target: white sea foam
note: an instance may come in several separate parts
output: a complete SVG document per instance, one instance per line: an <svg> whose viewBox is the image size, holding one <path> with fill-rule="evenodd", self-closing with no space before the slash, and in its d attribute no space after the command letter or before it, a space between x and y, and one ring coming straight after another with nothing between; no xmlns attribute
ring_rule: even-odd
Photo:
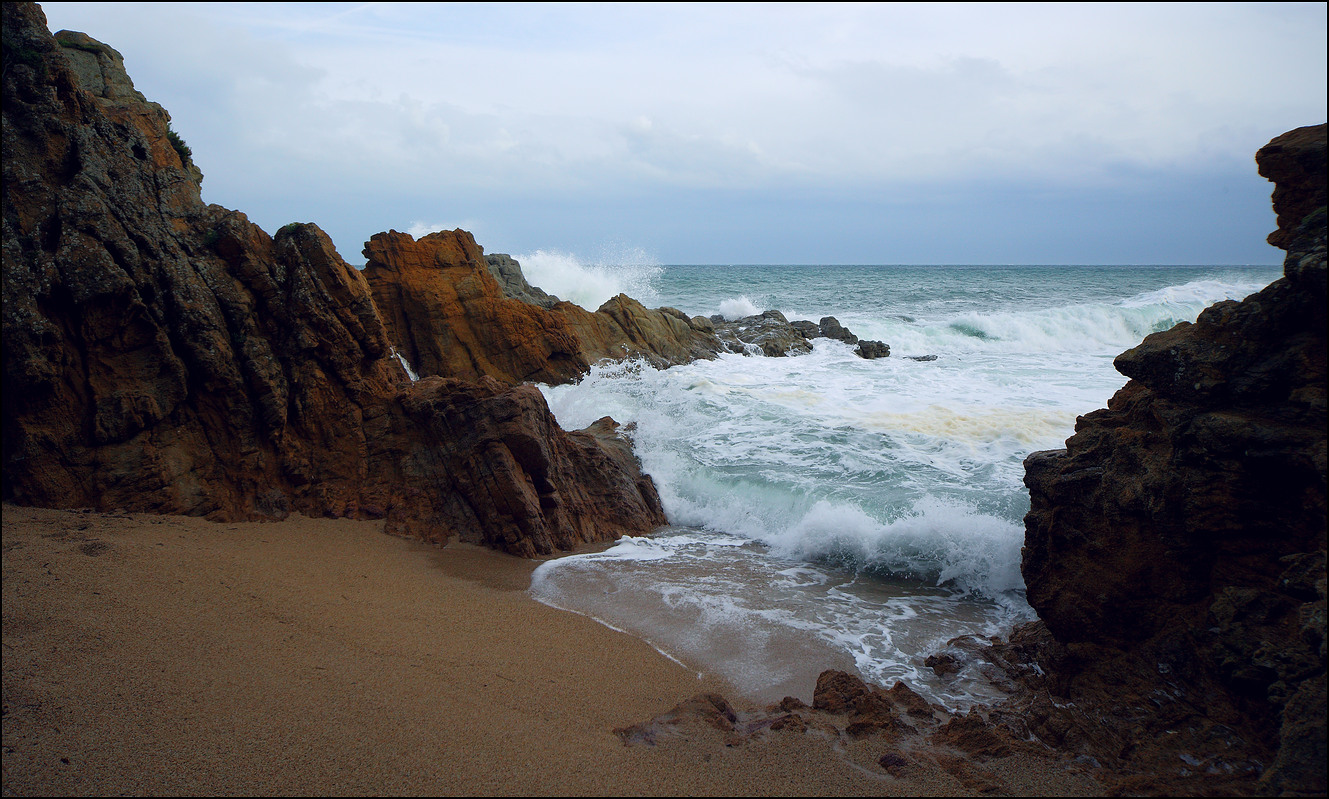
<svg viewBox="0 0 1329 799"><path fill-rule="evenodd" d="M841 662L878 682L904 678L932 699L960 708L983 694L981 680L941 683L920 662L956 634L993 635L1030 616L1019 568L1028 496L1022 484L1024 459L1031 451L1062 446L1078 415L1102 406L1126 380L1112 366L1113 357L1151 332L1194 319L1207 304L1261 289L1272 270L1227 273L1160 285L1178 271L1007 271L1010 285L1034 280L1038 302L981 293L983 271L889 273L785 271L786 286L750 269L724 284L725 271L693 271L710 289L662 300L687 312L743 316L783 303L790 319L833 315L862 338L881 339L892 346L892 357L867 362L844 343L819 337L808 355L780 359L730 354L661 371L639 362L596 366L580 384L543 389L563 427L579 429L606 414L633 427L634 449L658 489L672 528L662 535L626 541L602 553L553 561L537 569L533 594L632 631L686 662L719 672L759 697L807 693L819 669ZM792 299L815 314L790 313ZM909 355L937 355L933 362L910 361ZM914 298L904 308L892 304L899 295ZM855 301L838 308L834 299L853 296Z"/></svg>
<svg viewBox="0 0 1329 799"><path fill-rule="evenodd" d="M758 314L762 312L747 296L740 296L733 298L725 299L719 303L718 312L730 321Z"/></svg>
<svg viewBox="0 0 1329 799"><path fill-rule="evenodd" d="M529 254L515 256L528 282L548 293L593 311L617 294L624 293L650 307L658 305L658 292L655 285L663 269L640 248L621 248L615 251L603 253L600 258L589 263L573 254L541 249Z"/></svg>
<svg viewBox="0 0 1329 799"><path fill-rule="evenodd" d="M1260 280L1201 280L1141 293L1115 302L1065 304L1056 307L1025 310L974 309L963 312L910 317L910 321L890 316L867 317L853 313L842 313L840 321L862 338L873 338L889 342L894 353L914 355L944 352L1088 352L1116 354L1135 345L1145 336L1169 328L1182 321L1193 321L1203 309L1220 300L1241 299L1265 286Z"/></svg>

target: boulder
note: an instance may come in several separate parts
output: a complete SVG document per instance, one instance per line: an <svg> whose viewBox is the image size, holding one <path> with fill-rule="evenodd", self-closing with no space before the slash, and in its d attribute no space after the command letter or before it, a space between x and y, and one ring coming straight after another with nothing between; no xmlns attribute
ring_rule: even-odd
<svg viewBox="0 0 1329 799"><path fill-rule="evenodd" d="M858 343L858 338L852 333L841 325L836 318L831 316L821 318L818 327L822 336L839 340L851 345Z"/></svg>
<svg viewBox="0 0 1329 799"><path fill-rule="evenodd" d="M722 321L715 324L716 333L730 352L749 354L754 350L768 357L780 357L803 354L811 351L812 347L802 332L788 322L784 315L778 310L768 310L759 315L744 317L734 321Z"/></svg>
<svg viewBox="0 0 1329 799"><path fill-rule="evenodd" d="M870 340L860 340L855 350L856 354L865 359L873 359L887 357L891 354L889 346L880 341Z"/></svg>
<svg viewBox="0 0 1329 799"><path fill-rule="evenodd" d="M64 33L59 46L34 3L6 3L3 8L3 174L4 500L21 504L203 515L216 520L279 519L296 510L309 515L384 518L388 531L440 543L458 537L528 556L651 530L665 521L653 488L608 422L580 434L559 429L538 390L486 380L409 380L393 353L393 340L366 277L343 261L324 232L313 224L290 224L271 237L238 212L203 204L187 152L174 144L166 112L135 93L115 51L81 34ZM470 236L451 234L396 251L419 257L413 269L463 273L457 304L532 307L503 298Z"/></svg>

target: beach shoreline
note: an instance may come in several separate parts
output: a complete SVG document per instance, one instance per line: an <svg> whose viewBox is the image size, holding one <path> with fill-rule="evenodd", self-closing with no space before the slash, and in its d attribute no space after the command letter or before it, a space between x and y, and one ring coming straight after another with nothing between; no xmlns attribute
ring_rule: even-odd
<svg viewBox="0 0 1329 799"><path fill-rule="evenodd" d="M544 606L525 593L535 562L464 544L438 548L384 535L378 522L293 517L276 523L218 523L187 517L3 506L4 674L4 795L175 794L896 794L964 795L977 790L965 774L916 757L908 774L893 776L878 765L880 742L852 739L821 723L793 733L766 731L739 739L702 725L681 724L650 745L627 745L615 731L646 721L699 694L728 692L722 680L681 667L644 642L577 614ZM1089 776L1058 771L1052 758L1014 758L987 769L1012 789L1045 783L1049 792L1096 793Z"/></svg>

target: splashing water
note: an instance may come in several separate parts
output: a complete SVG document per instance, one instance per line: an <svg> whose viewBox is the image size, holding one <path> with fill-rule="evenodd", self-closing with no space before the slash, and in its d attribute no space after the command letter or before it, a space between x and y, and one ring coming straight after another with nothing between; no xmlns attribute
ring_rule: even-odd
<svg viewBox="0 0 1329 799"><path fill-rule="evenodd" d="M1060 447L1080 414L1101 407L1126 380L1112 368L1112 358L1147 334L1193 318L1214 300L1245 297L1278 275L1275 269L1177 268L1059 268L667 267L659 277L660 299L690 314L747 313L734 299L766 298L793 319L835 315L859 336L891 343L893 357L866 362L840 341L816 338L810 355L782 358L727 356L659 371L639 363L599 365L577 385L544 388L549 405L564 428L580 428L606 414L633 426L634 450L655 481L672 527L648 539L632 539L599 554L554 560L538 568L531 592L540 600L586 613L651 640L661 650L726 677L745 694L765 699L808 695L818 670L839 665L880 683L904 678L932 700L960 709L988 691L974 675L942 679L921 664L955 635L996 635L1033 616L1025 601L1019 567L1028 496L1022 484L1024 459L1031 451ZM936 355L936 361L918 362L898 355Z"/></svg>
<svg viewBox="0 0 1329 799"><path fill-rule="evenodd" d="M622 292L650 307L660 302L656 284L664 269L639 248L621 248L615 251L605 251L595 262L587 263L574 254L542 249L516 257L528 282L561 299L570 301L588 310L596 310L606 301Z"/></svg>

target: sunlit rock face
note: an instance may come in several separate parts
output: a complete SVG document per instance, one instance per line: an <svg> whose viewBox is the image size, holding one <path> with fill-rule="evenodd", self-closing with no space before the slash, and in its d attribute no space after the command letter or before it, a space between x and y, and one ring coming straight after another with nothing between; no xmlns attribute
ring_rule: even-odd
<svg viewBox="0 0 1329 799"><path fill-rule="evenodd" d="M21 504L199 514L220 520L280 518L292 513L386 519L387 531L439 542L459 537L527 556L648 531L664 521L652 487L607 421L592 432L570 434L558 428L539 391L486 381L411 381L393 352L393 343L365 276L340 258L327 235L313 224L291 224L270 237L240 213L201 202L199 174L164 110L136 93L117 52L83 34L62 32L58 44L36 4L5 3L3 10L3 178L4 499Z"/></svg>
<svg viewBox="0 0 1329 799"><path fill-rule="evenodd" d="M1214 304L1195 321L1150 336L1114 362L1130 380L1105 408L1080 417L1065 450L1033 453L1025 462L1030 497L1023 565L1029 601L1056 640L1070 649L1063 676L1087 691L1111 669L1129 670L1128 657L1180 701L1189 702L1267 757L1261 787L1271 791L1325 791L1326 302L1325 125L1280 135L1256 155L1260 173L1278 182L1273 195L1280 228L1268 240L1286 249L1285 276L1250 298ZM1148 698L1120 695L1113 700L1123 707Z"/></svg>

